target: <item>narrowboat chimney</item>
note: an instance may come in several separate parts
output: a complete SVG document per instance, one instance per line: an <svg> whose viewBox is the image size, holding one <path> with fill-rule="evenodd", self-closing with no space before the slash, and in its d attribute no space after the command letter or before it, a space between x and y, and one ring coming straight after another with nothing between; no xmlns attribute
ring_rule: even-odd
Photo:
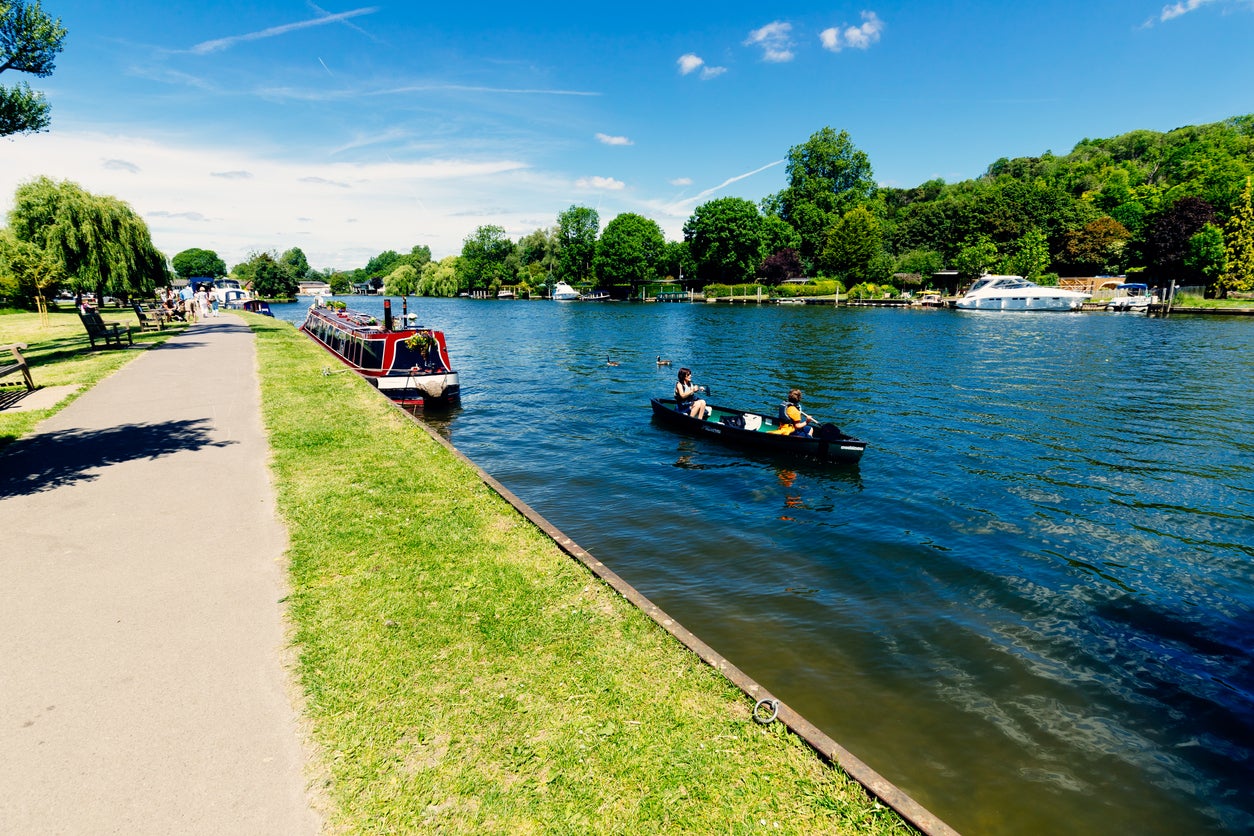
<svg viewBox="0 0 1254 836"><path fill-rule="evenodd" d="M408 320L407 315L408 315L407 304L407 295L402 300L402 307L403 321L407 324Z"/></svg>
<svg viewBox="0 0 1254 836"><path fill-rule="evenodd" d="M393 329L393 318L390 299L385 299L383 303L383 330L390 333Z"/></svg>

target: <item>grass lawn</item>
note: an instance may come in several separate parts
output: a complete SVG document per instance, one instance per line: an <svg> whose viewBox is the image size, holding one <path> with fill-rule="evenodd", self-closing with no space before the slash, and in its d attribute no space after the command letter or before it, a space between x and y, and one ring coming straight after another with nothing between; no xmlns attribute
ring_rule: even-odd
<svg viewBox="0 0 1254 836"><path fill-rule="evenodd" d="M106 322L120 322L133 327L134 349L91 349L87 333L75 311L49 313L47 326L42 323L38 314L21 311L0 310L0 345L23 342L28 346L22 352L28 363L35 385L41 387L77 385L80 390L54 408L17 412L0 409L0 448L29 432L37 423L57 411L93 385L139 355L141 349L151 344L162 342L186 326L177 325L160 332L140 332L135 314L131 310L103 309L102 315ZM20 383L20 376L11 375L0 380L0 384ZM0 363L12 357L5 351Z"/></svg>
<svg viewBox="0 0 1254 836"><path fill-rule="evenodd" d="M884 834L913 832L897 817L778 723L762 727L751 720L752 701L576 562L485 485L474 472L353 374L323 375L327 354L286 324L248 315L258 339L264 413L280 510L290 533L290 611L306 712L325 772L328 823L335 832L372 833L831 833Z"/></svg>

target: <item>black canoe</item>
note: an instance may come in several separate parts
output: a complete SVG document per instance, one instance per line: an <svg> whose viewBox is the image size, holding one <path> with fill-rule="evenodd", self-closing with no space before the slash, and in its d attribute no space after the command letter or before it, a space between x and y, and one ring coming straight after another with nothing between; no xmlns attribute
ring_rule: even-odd
<svg viewBox="0 0 1254 836"><path fill-rule="evenodd" d="M701 420L676 410L674 399L654 399L650 401L654 419L670 429L691 435L715 438L727 444L763 452L787 455L835 463L854 463L860 459L867 444L843 433L833 424L823 424L813 429L813 438L771 433L778 426L775 417L710 404L712 411L707 419Z"/></svg>

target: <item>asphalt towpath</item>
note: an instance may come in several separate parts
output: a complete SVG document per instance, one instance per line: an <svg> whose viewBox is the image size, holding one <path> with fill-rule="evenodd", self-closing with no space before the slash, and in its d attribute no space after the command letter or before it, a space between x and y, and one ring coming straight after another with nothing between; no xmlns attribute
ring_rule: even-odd
<svg viewBox="0 0 1254 836"><path fill-rule="evenodd" d="M276 517L260 410L254 337L238 316L208 319L139 356L0 454L0 834L318 833L321 823L307 792L306 754L284 655L285 531Z"/></svg>

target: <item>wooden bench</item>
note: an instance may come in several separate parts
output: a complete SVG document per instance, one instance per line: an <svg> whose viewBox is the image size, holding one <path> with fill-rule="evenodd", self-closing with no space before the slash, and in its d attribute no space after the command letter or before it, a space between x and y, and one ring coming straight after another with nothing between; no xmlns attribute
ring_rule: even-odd
<svg viewBox="0 0 1254 836"><path fill-rule="evenodd" d="M26 344L19 343L0 346L0 351L7 350L11 352L14 361L0 367L0 379L11 374L21 372L27 391L35 389L26 359L21 355L20 350L27 348Z"/></svg>
<svg viewBox="0 0 1254 836"><path fill-rule="evenodd" d="M133 345L130 327L117 322L105 322L97 311L79 312L80 318L88 334L93 350L96 346L97 340L102 340L105 346L122 347L122 338L125 337L127 344Z"/></svg>
<svg viewBox="0 0 1254 836"><path fill-rule="evenodd" d="M158 331L163 329L163 322L161 316L156 312L150 310L143 304L136 302L132 304L142 331Z"/></svg>

